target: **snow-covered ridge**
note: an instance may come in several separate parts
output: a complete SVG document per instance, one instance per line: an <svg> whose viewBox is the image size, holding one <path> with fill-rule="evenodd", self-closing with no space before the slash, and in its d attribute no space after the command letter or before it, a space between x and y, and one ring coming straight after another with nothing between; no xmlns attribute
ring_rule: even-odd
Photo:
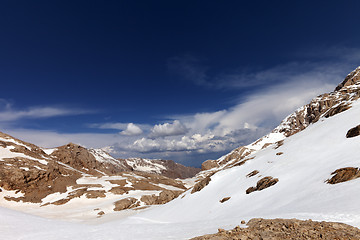
<svg viewBox="0 0 360 240"><path fill-rule="evenodd" d="M341 84L332 92L326 93L312 99L310 103L299 108L293 113L289 115L270 133L248 145L239 147L228 154L219 158L220 159L204 162L210 166L208 167L203 165L203 169L210 169L210 173L222 169L230 167L245 159L251 158L254 154L262 149L275 144L280 144L284 139L305 129L310 125L315 123L321 119L330 117L347 110L351 108L354 102L356 102L360 97L360 67L358 67L346 77L342 84ZM204 177L204 172L199 174Z"/></svg>
<svg viewBox="0 0 360 240"><path fill-rule="evenodd" d="M160 174L162 171L167 169L162 163L161 165L161 161L157 160L154 159L154 160L138 158L130 158L126 159L127 164L132 167L134 171L138 171L150 173L156 173Z"/></svg>

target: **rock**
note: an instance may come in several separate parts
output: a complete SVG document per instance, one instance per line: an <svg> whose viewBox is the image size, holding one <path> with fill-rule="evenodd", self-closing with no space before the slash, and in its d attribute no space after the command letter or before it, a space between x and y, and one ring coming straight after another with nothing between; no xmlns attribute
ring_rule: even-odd
<svg viewBox="0 0 360 240"><path fill-rule="evenodd" d="M208 176L206 177L194 185L193 189L192 189L191 193L193 193L197 192L201 190L206 186L208 185L211 180L210 176Z"/></svg>
<svg viewBox="0 0 360 240"><path fill-rule="evenodd" d="M138 200L135 198L130 197L128 198L127 198L117 201L114 203L115 207L114 206L114 211L119 211L132 208L139 206Z"/></svg>
<svg viewBox="0 0 360 240"><path fill-rule="evenodd" d="M91 190L86 192L86 197L89 198L104 198L106 197L105 190Z"/></svg>
<svg viewBox="0 0 360 240"><path fill-rule="evenodd" d="M192 240L238 240L242 239L246 240L251 239L267 239L278 240L289 239L306 240L329 239L347 240L349 239L360 240L360 230L357 228L343 223L327 222L305 221L294 219L260 219L252 219L247 223L248 227L246 228L242 228L238 226L231 230L225 230L221 228L218 229L218 233L206 235L199 237L192 238Z"/></svg>
<svg viewBox="0 0 360 240"><path fill-rule="evenodd" d="M226 197L222 199L218 202L223 203L229 200L231 197Z"/></svg>
<svg viewBox="0 0 360 240"><path fill-rule="evenodd" d="M174 199L179 196L182 192L183 191L175 191L169 190L165 190L161 192L160 192L159 196L157 196L154 194L150 195L146 195L142 196L140 200L146 204L147 205L157 205L164 204Z"/></svg>
<svg viewBox="0 0 360 240"><path fill-rule="evenodd" d="M260 191L276 184L279 180L276 178L270 177L272 176L268 176L263 178L258 181L256 187L250 187L246 190L246 194L248 194L255 191Z"/></svg>
<svg viewBox="0 0 360 240"><path fill-rule="evenodd" d="M174 199L179 196L182 192L183 191L177 191L166 190L162 191L159 195L158 200L157 198L156 203L157 204L164 204Z"/></svg>
<svg viewBox="0 0 360 240"><path fill-rule="evenodd" d="M360 172L359 168L349 167L345 167L347 168L342 168L338 169L331 173L333 175L335 175L330 179L326 180L327 183L331 184L335 184L339 183L344 182L355 179L360 177Z"/></svg>
<svg viewBox="0 0 360 240"><path fill-rule="evenodd" d="M203 171L218 167L219 167L219 165L216 160L206 160L208 161L204 161L201 166L201 170L203 170Z"/></svg>
<svg viewBox="0 0 360 240"><path fill-rule="evenodd" d="M349 129L346 135L346 138L350 138L355 137L360 135L360 125L359 125L355 127L350 129L350 131Z"/></svg>
<svg viewBox="0 0 360 240"><path fill-rule="evenodd" d="M271 186L275 185L279 180L276 178L274 178L270 176L266 177L265 177L261 179L257 182L257 187L256 185L257 191L260 191Z"/></svg>
<svg viewBox="0 0 360 240"><path fill-rule="evenodd" d="M257 170L255 170L246 175L246 177L249 177L247 178L254 176L258 174L260 172Z"/></svg>

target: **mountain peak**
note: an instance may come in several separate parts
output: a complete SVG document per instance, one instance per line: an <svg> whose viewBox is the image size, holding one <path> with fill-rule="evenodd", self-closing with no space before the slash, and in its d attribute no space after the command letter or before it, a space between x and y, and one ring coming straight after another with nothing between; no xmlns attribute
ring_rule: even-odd
<svg viewBox="0 0 360 240"><path fill-rule="evenodd" d="M344 87L346 87L354 84L358 82L360 82L360 66L358 67L350 73L347 76L344 80L344 81L339 84L335 89L335 91L338 91Z"/></svg>

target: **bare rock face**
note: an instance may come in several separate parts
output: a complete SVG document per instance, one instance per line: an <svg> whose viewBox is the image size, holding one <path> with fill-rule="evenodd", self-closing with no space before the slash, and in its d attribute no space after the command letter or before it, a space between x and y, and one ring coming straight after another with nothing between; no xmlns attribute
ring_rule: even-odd
<svg viewBox="0 0 360 240"><path fill-rule="evenodd" d="M279 180L276 178L270 177L272 176L268 176L263 178L258 181L256 187L251 187L246 190L246 194L248 194L255 191L260 191L276 184Z"/></svg>
<svg viewBox="0 0 360 240"><path fill-rule="evenodd" d="M350 138L355 137L360 135L360 125L359 125L355 127L350 129L347 133L346 136L346 138Z"/></svg>
<svg viewBox="0 0 360 240"><path fill-rule="evenodd" d="M201 170L208 170L214 168L219 167L219 165L216 160L208 160L204 162L203 162L201 166Z"/></svg>
<svg viewBox="0 0 360 240"><path fill-rule="evenodd" d="M310 220L305 221L294 219L260 219L251 219L248 223L246 228L242 228L238 226L231 230L218 229L218 233L192 238L192 240L239 240L262 239L280 240L287 239L310 240L326 239L349 240L356 240L360 239L360 229L342 223L330 222L318 222Z"/></svg>
<svg viewBox="0 0 360 240"><path fill-rule="evenodd" d="M149 195L145 195L141 197L141 201L145 203L147 205L157 205L164 204L178 197L182 192L183 191L175 191L169 190L165 190L161 192L160 192L159 196L154 195L156 194Z"/></svg>
<svg viewBox="0 0 360 240"><path fill-rule="evenodd" d="M128 198L127 198L117 201L114 203L115 207L114 206L114 211L119 211L132 208L139 206L138 200L135 198L130 197Z"/></svg>
<svg viewBox="0 0 360 240"><path fill-rule="evenodd" d="M344 87L346 87L355 84L355 83L360 81L360 67L357 68L349 74L348 75L344 80L343 82L338 85L335 89L335 91L339 91L340 90Z"/></svg>
<svg viewBox="0 0 360 240"><path fill-rule="evenodd" d="M254 176L258 174L260 172L257 170L255 170L246 175L248 178Z"/></svg>
<svg viewBox="0 0 360 240"><path fill-rule="evenodd" d="M351 106L345 102L350 102L359 99L360 95L360 67L359 67L349 74L342 83L337 86L333 92L323 94L315 98L308 104L300 108L292 114L282 121L282 123L272 132L283 132L286 136L290 136L306 128L309 124L317 122L322 115L327 118L333 116L349 109Z"/></svg>
<svg viewBox="0 0 360 240"><path fill-rule="evenodd" d="M118 161L115 159L111 162L101 162L96 159L94 155L90 150L76 144L70 143L69 144L59 147L51 154L52 157L61 162L67 164L72 167L76 169L96 176L100 176L105 174L110 175L115 175L121 172L128 171L131 169L126 166L114 161Z"/></svg>
<svg viewBox="0 0 360 240"><path fill-rule="evenodd" d="M191 193L193 193L197 192L201 190L210 183L211 179L210 176L208 176L206 177L194 185L193 189L192 189Z"/></svg>
<svg viewBox="0 0 360 240"><path fill-rule="evenodd" d="M326 182L330 184L335 184L352 180L360 177L360 172L359 168L349 167L345 167L347 168L342 168L338 169L331 173L331 175L335 175L332 178L327 180Z"/></svg>

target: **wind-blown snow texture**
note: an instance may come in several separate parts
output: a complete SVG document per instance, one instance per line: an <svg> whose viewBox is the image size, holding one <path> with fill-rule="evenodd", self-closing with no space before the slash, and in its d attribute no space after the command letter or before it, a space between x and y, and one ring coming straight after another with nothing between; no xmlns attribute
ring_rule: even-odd
<svg viewBox="0 0 360 240"><path fill-rule="evenodd" d="M211 182L200 191L191 194L189 190L176 199L162 206L157 206L120 220L113 219L93 225L63 222L45 219L2 208L0 208L0 231L4 239L185 239L199 235L215 232L217 228L230 228L239 224L241 220L248 220L255 217L270 218L290 218L337 221L360 227L360 208L358 202L360 195L360 178L333 185L325 183L327 179L331 178L331 173L337 169L345 167L359 167L360 146L360 136L352 138L345 138L348 130L360 124L360 99L352 102L352 108L328 118L322 117L315 123L308 126L303 130L289 137L285 137L275 131L256 144L251 145L254 151L248 156L250 159L242 165L229 168L219 167L218 172L211 176ZM257 181L266 176L270 176L279 179L278 183L263 190L245 194L248 188L256 185ZM274 143L281 139L285 140L281 146L274 144L262 149L265 143ZM250 177L246 175L255 170L260 171L257 175ZM226 197L231 197L228 201L221 203L220 200Z"/></svg>

